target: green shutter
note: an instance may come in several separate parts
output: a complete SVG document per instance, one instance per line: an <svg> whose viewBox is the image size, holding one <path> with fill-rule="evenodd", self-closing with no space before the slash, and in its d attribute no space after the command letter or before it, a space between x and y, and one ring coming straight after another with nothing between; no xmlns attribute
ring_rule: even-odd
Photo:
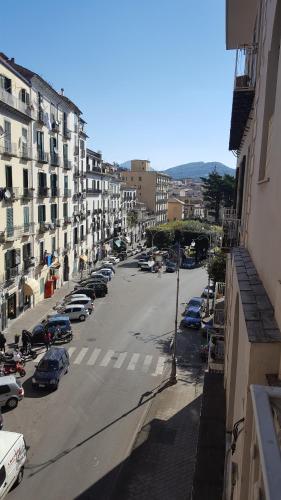
<svg viewBox="0 0 281 500"><path fill-rule="evenodd" d="M7 236L10 237L14 235L14 231L13 214L13 208L7 208L6 211L6 220L7 232Z"/></svg>
<svg viewBox="0 0 281 500"><path fill-rule="evenodd" d="M24 214L23 212L24 220L24 228L25 230L29 228L29 207L24 207Z"/></svg>

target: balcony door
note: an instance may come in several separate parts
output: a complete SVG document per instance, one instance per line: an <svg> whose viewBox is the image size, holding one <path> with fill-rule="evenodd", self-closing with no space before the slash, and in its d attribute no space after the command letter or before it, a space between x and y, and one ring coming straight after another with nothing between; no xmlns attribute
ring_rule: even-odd
<svg viewBox="0 0 281 500"><path fill-rule="evenodd" d="M4 137L5 151L7 152L11 152L11 124L9 121L5 120L4 121Z"/></svg>

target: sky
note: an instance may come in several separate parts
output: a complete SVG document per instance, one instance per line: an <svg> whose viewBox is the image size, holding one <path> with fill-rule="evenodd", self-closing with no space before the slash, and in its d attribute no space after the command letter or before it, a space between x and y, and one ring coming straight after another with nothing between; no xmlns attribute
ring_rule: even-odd
<svg viewBox="0 0 281 500"><path fill-rule="evenodd" d="M1 51L21 64L37 72L58 90L64 88L65 94L79 106L87 123L88 147L102 151L104 160L121 163L136 158L150 160L153 168L160 170L185 163L197 161L218 161L235 168L235 158L228 148L234 72L234 52L225 50L225 0L132 0L28 0L23 11L21 0L13 0L1 8Z"/></svg>

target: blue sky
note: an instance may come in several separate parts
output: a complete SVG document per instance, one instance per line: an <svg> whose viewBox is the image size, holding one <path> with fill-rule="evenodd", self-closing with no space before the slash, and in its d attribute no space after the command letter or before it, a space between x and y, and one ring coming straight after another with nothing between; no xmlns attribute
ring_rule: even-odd
<svg viewBox="0 0 281 500"><path fill-rule="evenodd" d="M76 102L88 124L89 147L102 150L104 160L121 162L135 158L149 159L154 168L161 169L192 161L220 161L230 166L235 167L235 158L228 150L228 145L234 69L234 53L225 51L225 0L172 0L51 0L44 2L29 0L22 9L19 1L7 3L1 12L1 50L21 64L39 73L57 89L64 88L66 95Z"/></svg>

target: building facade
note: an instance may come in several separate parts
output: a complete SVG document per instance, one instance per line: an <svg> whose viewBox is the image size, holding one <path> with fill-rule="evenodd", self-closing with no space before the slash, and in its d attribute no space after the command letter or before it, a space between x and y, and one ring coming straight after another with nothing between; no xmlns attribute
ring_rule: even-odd
<svg viewBox="0 0 281 500"><path fill-rule="evenodd" d="M176 198L172 198L168 199L168 222L175 221L180 221L184 219L185 209L185 203L182 201Z"/></svg>
<svg viewBox="0 0 281 500"><path fill-rule="evenodd" d="M277 0L245 3L227 0L227 34L226 38L227 48L237 50L229 147L237 156L236 202L233 210L226 210L224 218L224 244L233 247L228 260L226 286L225 361L226 422L228 446L226 453L225 498L232 499L280 498L281 485L280 448L281 320L280 199L281 183L280 158L281 148L279 136L281 125L281 65L280 50L281 28L281 4Z"/></svg>
<svg viewBox="0 0 281 500"><path fill-rule="evenodd" d="M127 185L136 189L137 199L139 202L144 203L149 211L156 216L156 220L159 224L167 222L168 200L169 177L166 175L157 171L151 170L150 163L149 161L141 160L131 160L131 171L121 171L121 178Z"/></svg>

